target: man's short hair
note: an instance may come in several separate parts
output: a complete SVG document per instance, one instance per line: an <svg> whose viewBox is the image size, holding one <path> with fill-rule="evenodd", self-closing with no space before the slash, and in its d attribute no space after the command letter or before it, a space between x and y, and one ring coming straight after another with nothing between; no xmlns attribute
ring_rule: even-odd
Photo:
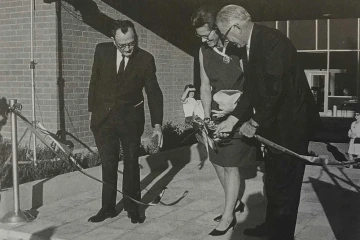
<svg viewBox="0 0 360 240"><path fill-rule="evenodd" d="M191 18L191 21L194 28L199 28L207 24L209 25L209 28L214 29L215 25L216 15L220 8L219 6L215 5L203 5L205 6L201 6L198 10L194 12Z"/></svg>
<svg viewBox="0 0 360 240"><path fill-rule="evenodd" d="M134 33L135 37L135 40L137 40L137 34L135 28L135 27L132 21L128 20L116 20L113 25L112 32L112 37L115 38L116 32L119 30L121 30L122 33L125 34L127 33L129 29L132 29Z"/></svg>
<svg viewBox="0 0 360 240"><path fill-rule="evenodd" d="M237 5L227 5L220 10L217 15L216 20L217 23L222 23L226 25L231 25L235 23L236 22L247 22L251 21L251 17L250 15L245 8L242 7Z"/></svg>

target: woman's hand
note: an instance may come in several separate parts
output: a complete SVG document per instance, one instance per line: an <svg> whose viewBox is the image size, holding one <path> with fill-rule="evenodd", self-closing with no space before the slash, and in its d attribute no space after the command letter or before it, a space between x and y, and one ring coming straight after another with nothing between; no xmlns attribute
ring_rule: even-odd
<svg viewBox="0 0 360 240"><path fill-rule="evenodd" d="M183 103L187 101L186 100L190 91L194 92L197 90L194 88L187 88L182 95L181 100Z"/></svg>
<svg viewBox="0 0 360 240"><path fill-rule="evenodd" d="M213 116L217 118L220 118L225 116L229 114L231 111L229 112L221 110L212 110Z"/></svg>

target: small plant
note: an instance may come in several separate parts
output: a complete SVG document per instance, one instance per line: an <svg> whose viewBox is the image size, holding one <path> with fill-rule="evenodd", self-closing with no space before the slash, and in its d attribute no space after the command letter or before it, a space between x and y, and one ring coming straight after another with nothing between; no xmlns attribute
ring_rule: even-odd
<svg viewBox="0 0 360 240"><path fill-rule="evenodd" d="M168 150L176 148L193 144L197 142L195 137L194 130L189 124L178 125L174 125L170 122L164 124L163 129L163 137L164 135L162 151Z"/></svg>

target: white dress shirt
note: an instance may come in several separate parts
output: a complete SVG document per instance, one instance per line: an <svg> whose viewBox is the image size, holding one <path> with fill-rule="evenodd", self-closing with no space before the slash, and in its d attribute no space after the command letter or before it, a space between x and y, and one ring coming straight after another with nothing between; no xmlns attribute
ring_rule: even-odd
<svg viewBox="0 0 360 240"><path fill-rule="evenodd" d="M122 53L117 49L116 64L117 70L118 72L119 67L123 57L122 58ZM124 71L126 67L129 59L128 57L125 57L125 62Z"/></svg>
<svg viewBox="0 0 360 240"><path fill-rule="evenodd" d="M254 24L251 29L249 38L246 46L247 56L248 61L249 61L249 57L250 47L251 40L253 29Z"/></svg>

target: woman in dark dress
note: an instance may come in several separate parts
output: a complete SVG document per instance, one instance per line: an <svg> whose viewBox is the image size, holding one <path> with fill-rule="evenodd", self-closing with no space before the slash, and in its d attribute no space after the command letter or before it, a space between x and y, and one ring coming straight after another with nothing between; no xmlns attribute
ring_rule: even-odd
<svg viewBox="0 0 360 240"><path fill-rule="evenodd" d="M223 44L215 28L215 20L218 8L211 6L203 6L194 13L192 17L192 24L196 30L196 34L201 37L204 44L199 51L201 85L200 89L201 99L204 110L204 115L205 119L210 119L212 111L219 110L218 105L213 99L213 95L222 90L242 90L243 74L239 58L231 55L229 56L223 52ZM242 206L235 208L237 203L242 204L238 198L240 185L240 180L239 167L249 160L255 160L257 151L254 143L248 139L242 139L238 136L226 144L218 146L218 152L216 153L209 148L209 158L214 167L225 193L225 204L223 212L218 225L209 235L224 235L230 228L234 228L236 224L235 211L241 209ZM217 122L225 120L230 112L213 120ZM249 109L248 114L250 119L253 109ZM242 123L238 123L240 127Z"/></svg>

